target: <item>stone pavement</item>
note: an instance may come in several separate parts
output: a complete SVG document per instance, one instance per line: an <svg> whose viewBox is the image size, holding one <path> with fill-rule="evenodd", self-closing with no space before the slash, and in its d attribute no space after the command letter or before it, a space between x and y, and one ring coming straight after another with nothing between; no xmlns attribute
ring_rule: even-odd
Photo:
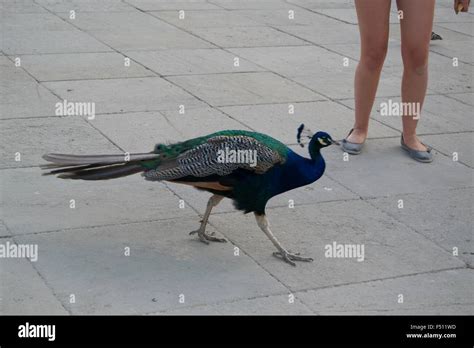
<svg viewBox="0 0 474 348"><path fill-rule="evenodd" d="M380 114L380 103L400 99L401 62L399 25L395 6L392 11L389 50L372 116L370 135L364 155L345 158L339 148L324 149L327 166L326 175L315 184L278 196L269 203L268 214L276 236L289 248L314 257L314 263L299 263L296 269L272 257L273 247L256 225L253 216L234 211L229 202L223 202L211 217L209 228L230 241L226 244L205 245L187 234L197 227L209 195L185 186L147 182L138 175L105 182L66 181L40 174L41 155L47 152L87 154L150 151L156 142L177 141L223 129L249 129L273 135L303 154L306 150L296 146L296 129L302 121L314 130L324 130L340 140L353 124L353 78L359 52L357 20L352 0L1 0L1 141L0 177L1 187L0 242L38 245L38 261L21 258L0 258L0 314L474 314L474 250L472 238L473 190L473 57L474 15L453 13L451 1L438 1L434 29L444 40L431 42L429 90L419 129L422 140L435 149L435 162L428 164L415 163L399 149L401 119ZM95 118L56 115L56 103L63 100L95 103ZM364 260L325 257L325 246L334 243L364 245Z"/></svg>

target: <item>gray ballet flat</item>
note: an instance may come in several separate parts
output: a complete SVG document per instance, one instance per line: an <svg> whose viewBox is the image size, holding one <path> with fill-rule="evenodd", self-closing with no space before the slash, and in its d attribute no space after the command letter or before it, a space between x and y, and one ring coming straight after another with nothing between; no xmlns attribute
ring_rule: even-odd
<svg viewBox="0 0 474 348"><path fill-rule="evenodd" d="M352 155L357 155L361 153L363 146L365 142L361 143L355 143L347 141L347 139L353 131L355 129L351 129L346 138L341 141L341 146L342 150Z"/></svg>
<svg viewBox="0 0 474 348"><path fill-rule="evenodd" d="M429 163L433 161L433 156L431 152L432 148L424 144L423 145L427 147L427 151L419 151L408 147L405 143L403 137L403 133L401 136L401 147L406 151L407 151L410 156L417 161L425 163Z"/></svg>

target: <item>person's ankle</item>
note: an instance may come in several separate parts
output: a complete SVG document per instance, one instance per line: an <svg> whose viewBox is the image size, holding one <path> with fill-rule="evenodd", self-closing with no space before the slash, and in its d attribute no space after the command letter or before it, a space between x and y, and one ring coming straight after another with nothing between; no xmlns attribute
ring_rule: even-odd
<svg viewBox="0 0 474 348"><path fill-rule="evenodd" d="M354 127L351 133L346 139L348 141L352 143L360 143L358 144L364 143L367 137L367 133L368 133L366 129L363 129Z"/></svg>
<svg viewBox="0 0 474 348"><path fill-rule="evenodd" d="M427 147L419 140L416 134L417 133L402 133L404 143L410 148L415 150L422 151L426 151Z"/></svg>

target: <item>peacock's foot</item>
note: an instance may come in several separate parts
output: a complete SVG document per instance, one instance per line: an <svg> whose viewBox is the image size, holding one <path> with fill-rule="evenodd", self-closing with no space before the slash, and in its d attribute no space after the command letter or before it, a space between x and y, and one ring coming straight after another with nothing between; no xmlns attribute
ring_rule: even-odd
<svg viewBox="0 0 474 348"><path fill-rule="evenodd" d="M314 260L311 258L307 257L303 257L298 253L291 253L288 251L283 251L274 252L272 255L288 263L293 266L296 266L296 263L292 261L298 261L311 262Z"/></svg>
<svg viewBox="0 0 474 348"><path fill-rule="evenodd" d="M227 240L226 239L214 237L215 232L207 233L204 231L206 230L200 229L188 233L191 235L195 234L197 233L200 240L202 242L206 244L209 244L210 240L212 242L227 242Z"/></svg>

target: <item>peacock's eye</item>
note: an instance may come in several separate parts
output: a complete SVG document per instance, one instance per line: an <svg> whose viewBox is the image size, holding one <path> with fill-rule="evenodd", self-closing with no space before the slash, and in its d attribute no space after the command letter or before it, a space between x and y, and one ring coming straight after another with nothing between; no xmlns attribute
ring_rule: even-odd
<svg viewBox="0 0 474 348"><path fill-rule="evenodd" d="M324 141L326 140L322 138L318 138L319 143L322 145L327 146L328 144Z"/></svg>

